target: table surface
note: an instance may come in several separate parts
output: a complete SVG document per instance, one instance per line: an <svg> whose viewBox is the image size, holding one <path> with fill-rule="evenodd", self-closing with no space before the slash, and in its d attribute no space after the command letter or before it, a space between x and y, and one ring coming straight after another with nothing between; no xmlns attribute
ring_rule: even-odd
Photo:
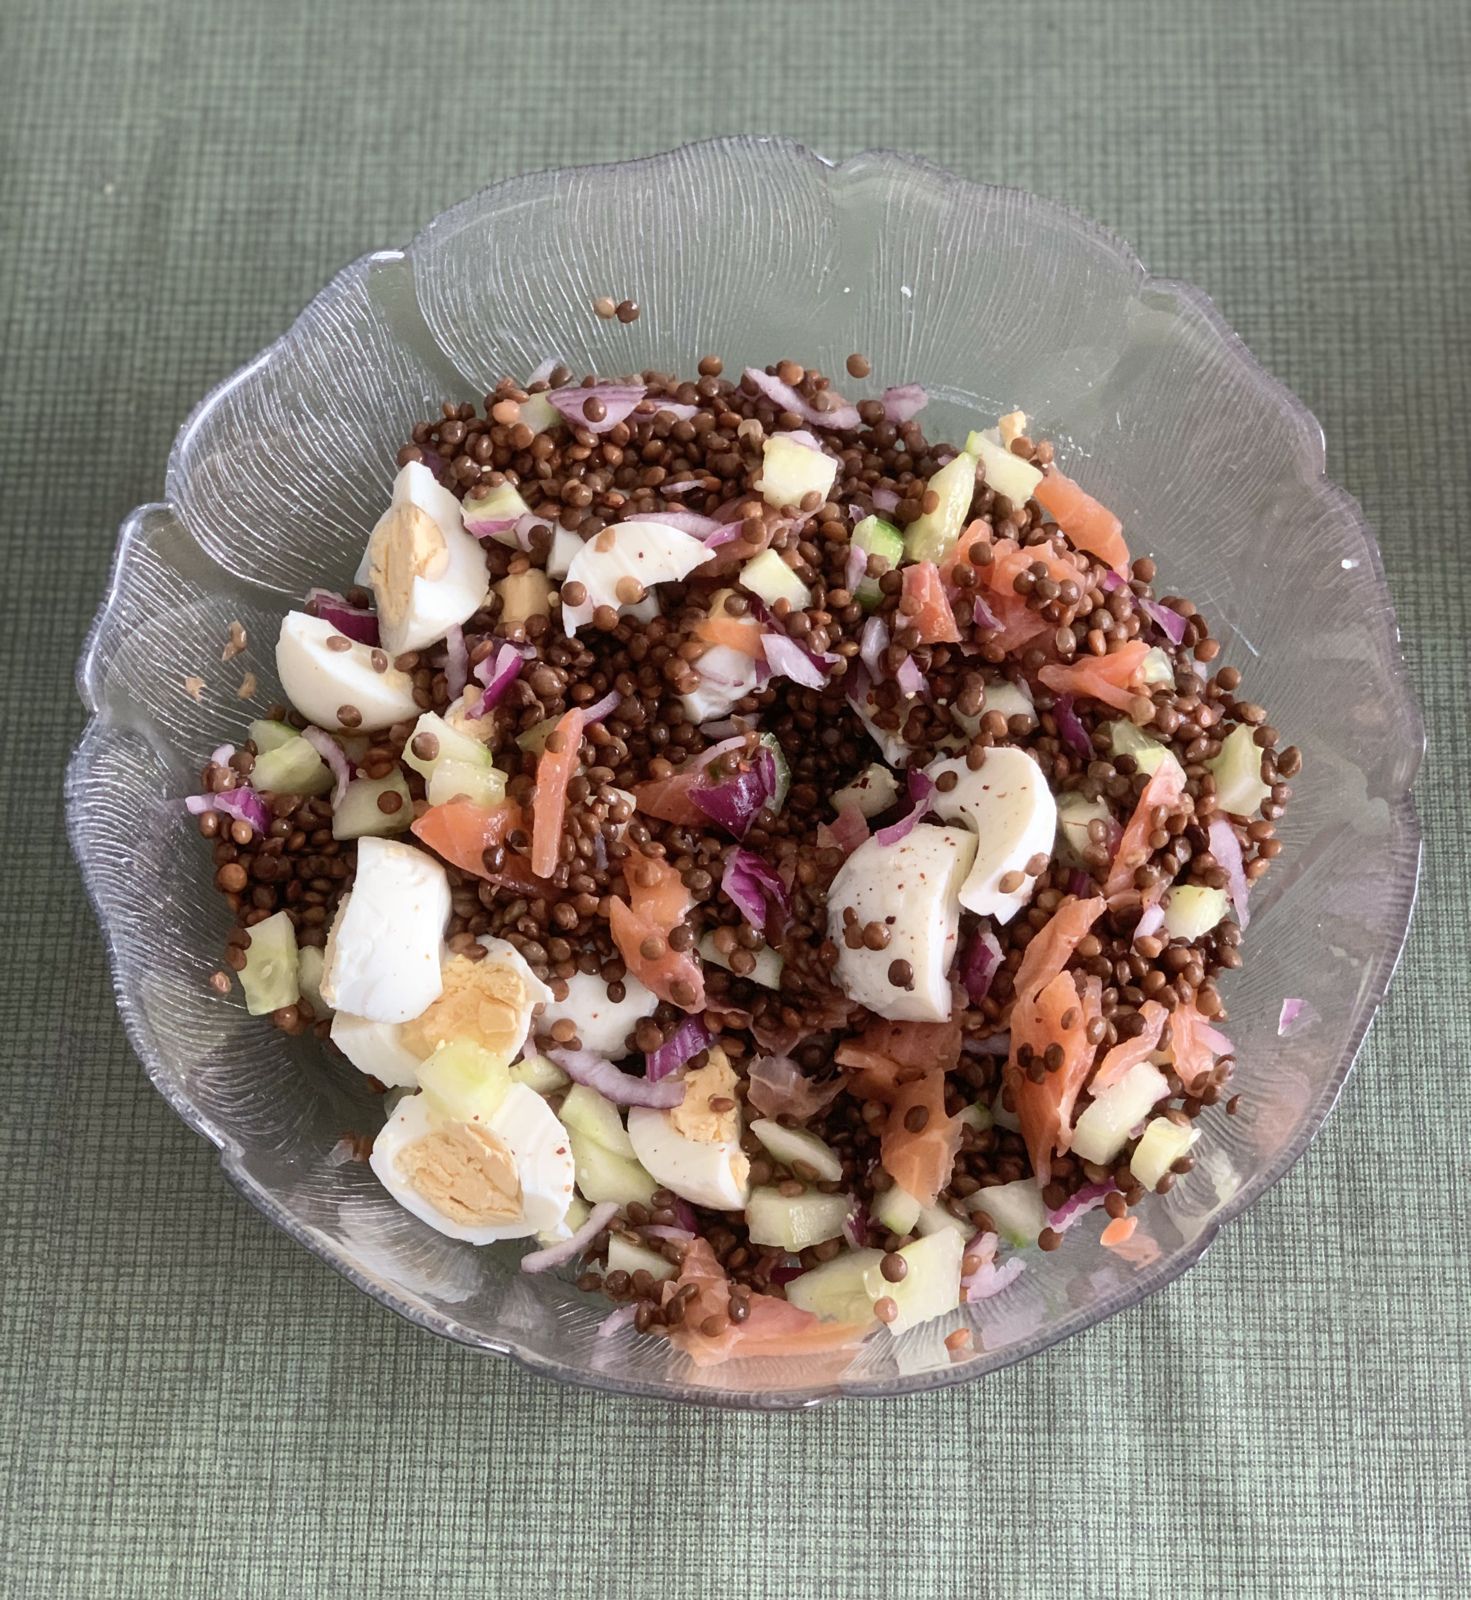
<svg viewBox="0 0 1471 1600"><path fill-rule="evenodd" d="M1471 328L1465 308L1471 235L1471 12L1461 0L1036 1L1028 5L759 0L530 5L448 0L412 12L383 0L7 0L0 58L0 430L5 888L0 898L0 1035L6 1046L3 1339L4 1590L39 1597L326 1595L776 1597L1463 1595L1471 1588L1471 1298L1465 1270L1468 1119L1424 1110L1464 1100L1468 1057L1466 740L1471 619ZM341 262L409 237L426 218L483 183L524 169L645 153L715 132L785 131L834 156L884 144L1071 202L1127 236L1154 270L1202 284L1256 352L1324 421L1332 474L1362 500L1380 535L1431 742L1418 793L1428 842L1421 905L1400 975L1333 1119L1301 1163L1178 1284L1107 1325L965 1392L774 1418L677 1412L559 1388L401 1325L267 1226L150 1088L118 1028L97 934L62 839L59 772L82 721L70 674L126 510L159 493L170 437L198 395L271 339Z"/></svg>

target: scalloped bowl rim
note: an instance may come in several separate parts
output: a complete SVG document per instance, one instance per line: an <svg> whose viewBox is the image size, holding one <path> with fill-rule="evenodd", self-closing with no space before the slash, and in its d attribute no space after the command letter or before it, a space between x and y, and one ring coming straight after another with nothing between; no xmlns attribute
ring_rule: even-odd
<svg viewBox="0 0 1471 1600"><path fill-rule="evenodd" d="M1111 229L1065 204L1014 186L974 182L917 155L877 147L837 162L797 142L774 136L734 135L703 140L628 160L538 169L489 184L433 217L402 248L369 251L335 272L279 336L208 391L183 421L171 446L165 476L166 499L137 505L122 521L102 601L91 625L75 672L78 694L90 716L68 762L65 786L68 837L104 938L114 993L129 1041L155 1088L185 1124L217 1147L225 1177L265 1218L378 1303L420 1328L468 1348L508 1357L526 1371L583 1389L725 1409L786 1412L847 1399L878 1400L970 1383L1034 1356L1145 1301L1196 1265L1224 1226L1241 1216L1295 1165L1330 1115L1388 990L1407 940L1418 891L1423 840L1412 792L1425 747L1425 731L1397 634L1392 681L1410 753L1402 792L1389 801L1396 827L1413 848L1415 867L1396 909L1403 912L1399 938L1376 956L1377 992L1319 1095L1318 1112L1226 1201L1196 1239L1162 1267L1104 1301L1059 1319L1045 1333L983 1365L896 1376L876 1385L850 1389L839 1380L810 1390L725 1391L682 1383L613 1376L548 1358L409 1303L334 1255L331 1247L245 1176L229 1137L211 1126L186 1093L160 1071L146 1042L146 1029L122 983L119 955L79 842L75 798L84 775L83 760L92 736L108 723L95 692L103 634L139 531L151 514L164 511L182 520L174 495L181 458L191 436L226 397L289 346L296 328L346 280L370 263L411 258L414 248L518 182L570 172L609 173L664 166L689 151L772 148L816 162L835 175L877 162L896 164L978 198L1006 194L1070 220L1129 272L1139 293L1154 290L1195 306L1218 341L1290 420L1313 486L1328 491L1356 534L1392 618L1393 607L1381 551L1357 500L1327 476L1325 434L1313 412L1279 379L1265 369L1204 291L1186 281L1151 275L1131 246Z"/></svg>

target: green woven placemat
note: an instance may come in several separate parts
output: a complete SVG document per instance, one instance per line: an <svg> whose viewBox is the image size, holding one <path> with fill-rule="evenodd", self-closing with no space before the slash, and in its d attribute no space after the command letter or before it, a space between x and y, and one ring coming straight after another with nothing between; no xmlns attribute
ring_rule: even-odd
<svg viewBox="0 0 1471 1600"><path fill-rule="evenodd" d="M0 648L4 653L0 1038L5 1041L3 1354L4 1593L40 1597L446 1596L941 1600L941 1596L1463 1596L1471 1586L1471 1293L1465 1268L1467 1001L1468 480L1471 15L1462 0L1224 0L1186 5L1062 0L1013 5L853 0L395 5L385 0L11 0L0 9ZM81 722L69 675L126 509L159 493L169 439L197 396L273 336L340 263L396 242L464 192L520 169L646 152L718 131L786 131L836 156L879 143L1067 200L1122 231L1156 270L1194 280L1326 424L1332 469L1378 525L1432 739L1419 794L1428 840L1422 907L1396 987L1333 1120L1300 1166L1175 1287L1071 1344L965 1392L779 1419L680 1413L555 1388L401 1326L266 1226L147 1085L116 1024L98 940L61 839L59 769Z"/></svg>

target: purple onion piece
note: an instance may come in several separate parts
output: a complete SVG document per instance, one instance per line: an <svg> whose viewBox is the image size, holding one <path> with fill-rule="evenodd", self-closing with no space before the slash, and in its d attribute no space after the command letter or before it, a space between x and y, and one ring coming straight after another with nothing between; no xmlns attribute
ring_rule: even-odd
<svg viewBox="0 0 1471 1600"><path fill-rule="evenodd" d="M323 730L314 726L309 726L303 730L302 737L313 746L332 771L335 782L332 800L334 808L341 803L352 775L352 768L345 753L335 739Z"/></svg>
<svg viewBox="0 0 1471 1600"><path fill-rule="evenodd" d="M972 1004L980 1005L984 1000L1003 958L1002 950L996 935L988 923L982 923L976 930L966 947L962 959L960 977Z"/></svg>
<svg viewBox="0 0 1471 1600"><path fill-rule="evenodd" d="M688 1016L662 1045L645 1055L646 1078L649 1083L660 1083L685 1066L693 1056L709 1047L713 1037L700 1016Z"/></svg>
<svg viewBox="0 0 1471 1600"><path fill-rule="evenodd" d="M1092 743L1081 721L1076 714L1073 695L1065 694L1058 698L1054 711L1060 737L1070 750L1084 760L1091 760L1093 753Z"/></svg>
<svg viewBox="0 0 1471 1600"><path fill-rule="evenodd" d="M642 386L603 385L586 388L567 388L548 391L548 399L568 422L595 434L608 432L629 417L645 396L647 390ZM603 406L605 415L596 421L590 420L583 409L587 401L594 398Z"/></svg>
<svg viewBox="0 0 1471 1600"><path fill-rule="evenodd" d="M627 1106L635 1105L666 1109L680 1104L684 1096L683 1079L668 1078L656 1083L624 1073L611 1061L590 1051L550 1048L545 1053L573 1080L595 1090L615 1104Z"/></svg>
<svg viewBox="0 0 1471 1600"><path fill-rule="evenodd" d="M313 588L308 592L305 602L308 612L330 622L345 638L376 647L380 642L378 619L374 611L352 605L341 595L325 589Z"/></svg>
<svg viewBox="0 0 1471 1600"><path fill-rule="evenodd" d="M934 781L919 769L910 768L907 775L908 794L912 803L910 810L896 822L875 831L873 837L880 845L889 846L902 842L930 809L935 787Z"/></svg>
<svg viewBox="0 0 1471 1600"><path fill-rule="evenodd" d="M585 1222L566 1240L528 1254L521 1259L520 1271L532 1274L547 1271L567 1263L581 1255L606 1228L617 1214L619 1208L614 1202L602 1202L592 1208Z"/></svg>

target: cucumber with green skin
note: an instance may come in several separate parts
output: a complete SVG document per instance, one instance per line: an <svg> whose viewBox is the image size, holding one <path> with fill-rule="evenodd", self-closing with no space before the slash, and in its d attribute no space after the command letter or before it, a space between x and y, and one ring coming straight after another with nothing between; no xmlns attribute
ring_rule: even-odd
<svg viewBox="0 0 1471 1600"><path fill-rule="evenodd" d="M772 990L779 990L783 959L779 953L767 945L762 945L750 953L756 961L755 969L746 975L750 981ZM716 946L712 934L706 934L699 942L698 948L701 959L733 972L728 956L722 954Z"/></svg>
<svg viewBox="0 0 1471 1600"><path fill-rule="evenodd" d="M638 1162L616 1154L576 1128L568 1128L568 1135L573 1157L577 1186L584 1198L594 1204L608 1200L621 1205L649 1204L656 1186L652 1178Z"/></svg>
<svg viewBox="0 0 1471 1600"><path fill-rule="evenodd" d="M247 735L255 746L257 755L262 755L277 748L299 736L298 730L287 723L271 719L257 719L250 722Z"/></svg>
<svg viewBox="0 0 1471 1600"><path fill-rule="evenodd" d="M751 1243L779 1247L794 1253L840 1236L851 1205L847 1195L828 1195L810 1190L793 1197L784 1196L776 1187L759 1187L752 1190L746 1208L746 1221Z"/></svg>
<svg viewBox="0 0 1471 1600"><path fill-rule="evenodd" d="M673 1264L655 1251L629 1240L615 1231L609 1238L607 1258L607 1272L624 1271L631 1277L639 1269L648 1272L655 1282L663 1282L676 1276L677 1270Z"/></svg>
<svg viewBox="0 0 1471 1600"><path fill-rule="evenodd" d="M1038 1186L1032 1178L1024 1178L1013 1182L981 1189L967 1199L966 1204L971 1211L984 1211L995 1225L998 1235L1007 1242L1019 1246L1034 1244L1047 1222L1046 1213Z"/></svg>
<svg viewBox="0 0 1471 1600"><path fill-rule="evenodd" d="M975 492L977 462L974 456L962 451L929 479L926 490L937 495L938 503L932 512L924 513L907 527L904 534L904 551L906 560L940 562L950 554L965 524Z"/></svg>
<svg viewBox="0 0 1471 1600"><path fill-rule="evenodd" d="M333 787L333 774L313 745L297 734L256 757L251 773L251 783L259 792L315 796L325 793Z"/></svg>
<svg viewBox="0 0 1471 1600"><path fill-rule="evenodd" d="M1133 759L1138 771L1152 775L1170 751L1163 743L1147 735L1131 722L1119 719L1108 725L1111 752L1114 756L1127 755Z"/></svg>
<svg viewBox="0 0 1471 1600"><path fill-rule="evenodd" d="M864 552L865 556L878 556L890 570L898 567L904 558L905 539L896 526L875 515L862 518L850 536L853 547ZM853 594L865 611L871 611L878 605L881 595L879 578L870 576L865 572Z"/></svg>
<svg viewBox="0 0 1471 1600"><path fill-rule="evenodd" d="M889 1233L902 1237L915 1231L922 1209L920 1202L897 1184L892 1184L889 1188L876 1195L871 1204L871 1214Z"/></svg>
<svg viewBox="0 0 1471 1600"><path fill-rule="evenodd" d="M960 1303L960 1275L966 1240L958 1230L944 1227L903 1247L898 1253L907 1270L897 1283L885 1278L881 1264L866 1270L865 1285L874 1302L887 1297L897 1313L888 1323L890 1334L897 1335L956 1309Z"/></svg>
<svg viewBox="0 0 1471 1600"><path fill-rule="evenodd" d="M843 1163L834 1151L818 1136L804 1129L788 1128L771 1119L761 1118L750 1123L750 1130L773 1159L789 1169L799 1162L810 1168L817 1179L832 1182L841 1181L843 1174Z"/></svg>
<svg viewBox="0 0 1471 1600"><path fill-rule="evenodd" d="M833 1259L806 1272L787 1285L786 1296L790 1303L825 1320L864 1323L873 1319L872 1300L867 1287L867 1274L880 1266L883 1252L875 1249L855 1249L844 1252Z"/></svg>
<svg viewBox="0 0 1471 1600"><path fill-rule="evenodd" d="M387 775L378 779L361 776L351 779L341 801L333 808L332 831L334 839L345 840L369 836L389 836L406 831L413 820L412 798L401 770L396 764ZM385 795L397 795L399 804L396 809L386 810L379 803Z"/></svg>

